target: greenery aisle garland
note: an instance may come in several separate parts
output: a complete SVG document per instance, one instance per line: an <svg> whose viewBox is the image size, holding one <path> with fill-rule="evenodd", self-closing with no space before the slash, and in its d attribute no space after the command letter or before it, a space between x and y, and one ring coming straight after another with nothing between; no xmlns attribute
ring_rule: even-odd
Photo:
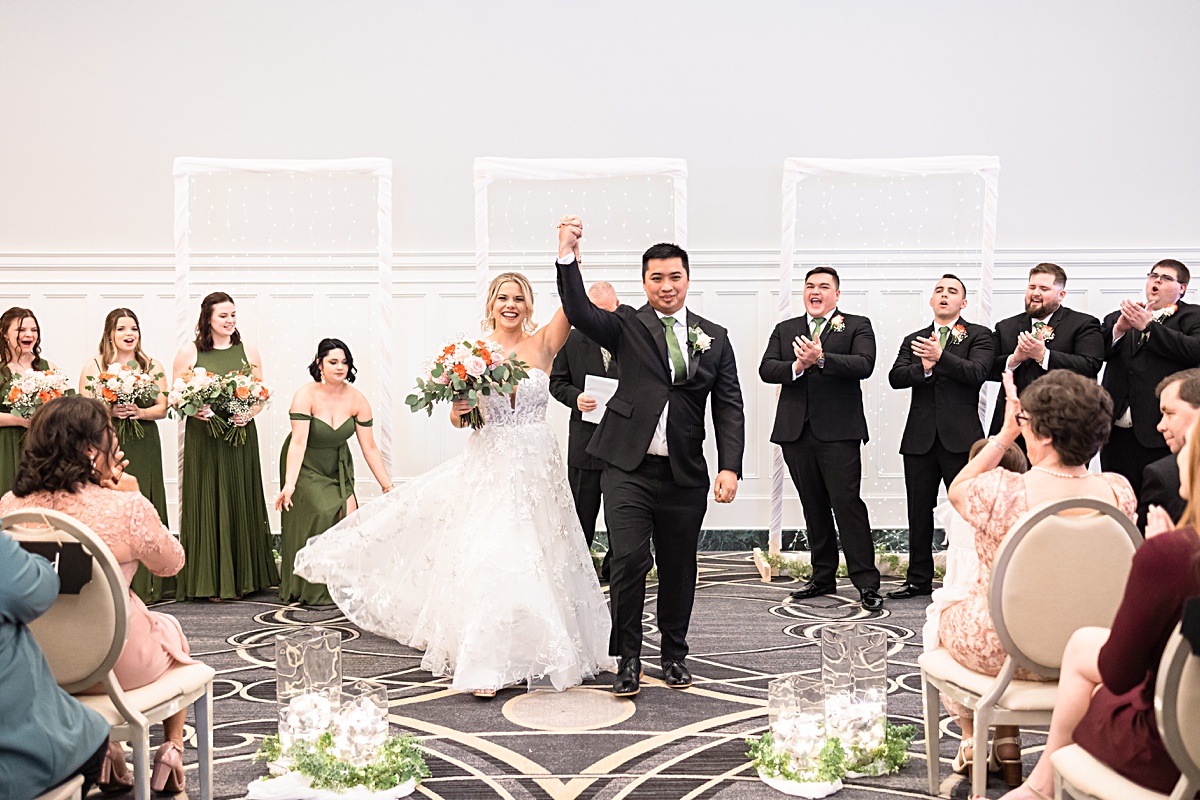
<svg viewBox="0 0 1200 800"><path fill-rule="evenodd" d="M342 792L360 785L373 792L387 791L411 780L418 782L431 776L415 737L408 735L389 737L380 749L374 762L365 766L357 767L336 757L333 751L333 735L327 732L314 741L297 741L284 754L276 734L265 737L253 761L278 762L282 756L288 758L290 770L310 777L312 788Z"/></svg>
<svg viewBox="0 0 1200 800"><path fill-rule="evenodd" d="M802 783L812 782L833 783L847 776L875 776L894 773L907 764L909 759L908 749L917 734L914 725L893 726L890 722L885 725L885 739L883 745L870 751L863 751L855 747L847 754L837 737L828 739L820 752L815 767L807 769L798 769L791 754L777 746L769 730L758 737L745 739L750 748L747 755L761 775Z"/></svg>

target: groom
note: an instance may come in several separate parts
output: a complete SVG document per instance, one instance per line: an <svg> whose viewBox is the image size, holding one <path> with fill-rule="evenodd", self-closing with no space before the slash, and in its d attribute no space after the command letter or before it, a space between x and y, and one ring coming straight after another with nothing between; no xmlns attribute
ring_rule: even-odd
<svg viewBox="0 0 1200 800"><path fill-rule="evenodd" d="M686 299L690 276L687 252L673 244L656 244L642 255L642 277L648 303L637 310L624 304L609 312L594 306L587 296L579 268L579 243L584 231L580 218L566 215L559 224L558 289L568 321L616 357L619 383L587 450L604 463L601 482L612 557L610 587L612 626L609 653L620 658L613 694L628 697L640 692L642 624L646 577L653 563L650 546L653 541L659 576L657 607L664 683L673 688L688 688L693 680L684 662L689 650L686 642L696 583L696 547L707 504L708 469L703 454L705 404L711 398L719 470L712 489L717 503L731 503L736 495L744 445L744 415L733 350L726 329L687 310Z"/></svg>

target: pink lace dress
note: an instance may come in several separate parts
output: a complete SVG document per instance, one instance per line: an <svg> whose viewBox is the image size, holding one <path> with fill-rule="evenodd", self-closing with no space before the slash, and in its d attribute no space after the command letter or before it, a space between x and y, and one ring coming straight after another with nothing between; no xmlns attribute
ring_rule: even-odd
<svg viewBox="0 0 1200 800"><path fill-rule="evenodd" d="M987 595L993 562L999 545L1012 526L1028 509L1023 476L998 467L969 481L964 519L976 529L975 545L980 565L975 582L964 600L945 609L940 618L938 639L959 663L975 671L992 675L999 674L1006 656L991 620ZM1136 498L1128 481L1117 473L1100 473L1112 489L1119 508L1133 520L1136 513ZM971 711L947 698L943 698L947 709L957 717L971 718ZM1023 680L1045 680L1019 667L1015 678Z"/></svg>
<svg viewBox="0 0 1200 800"><path fill-rule="evenodd" d="M140 493L120 492L87 483L75 492L38 492L19 498L9 492L0 499L0 516L25 508L46 508L62 512L85 524L105 542L120 563L127 588L141 562L154 574L165 577L175 575L184 565L184 550L162 523L153 505ZM115 677L123 689L129 690L150 684L176 665L195 663L189 656L190 648L178 621L170 615L150 611L141 599L129 590L129 630L125 646L114 668Z"/></svg>

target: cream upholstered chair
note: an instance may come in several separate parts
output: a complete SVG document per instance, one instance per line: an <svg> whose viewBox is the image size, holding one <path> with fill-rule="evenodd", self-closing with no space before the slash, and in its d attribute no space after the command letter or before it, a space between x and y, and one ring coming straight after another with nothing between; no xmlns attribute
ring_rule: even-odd
<svg viewBox="0 0 1200 800"><path fill-rule="evenodd" d="M1200 789L1200 657L1191 652L1190 644L1181 636L1177 628L1167 645L1158 670L1155 697L1155 710L1159 732L1164 745L1181 772L1181 777L1169 796L1139 786L1121 776L1077 745L1069 745L1050 756L1055 769L1055 797L1059 800L1070 797L1079 800L1191 800Z"/></svg>
<svg viewBox="0 0 1200 800"><path fill-rule="evenodd" d="M35 800L81 800L82 796L82 788L84 780L82 775L77 775L70 780L50 790L34 799Z"/></svg>
<svg viewBox="0 0 1200 800"><path fill-rule="evenodd" d="M128 629L128 594L121 568L108 547L89 528L65 514L47 509L26 509L5 515L0 526L19 541L79 542L93 558L92 577L78 595L60 595L49 611L29 625L60 686L105 718L111 726L110 741L130 741L134 750L135 800L147 800L150 796L149 727L194 704L199 766L200 798L208 800L212 798L212 681L216 671L202 663L176 667L151 684L128 692L120 688L112 672L125 643ZM78 694L99 684L103 686L105 694Z"/></svg>
<svg viewBox="0 0 1200 800"><path fill-rule="evenodd" d="M940 764L940 693L974 710L975 728L971 794L986 797L988 728L997 725L1048 725L1057 693L1057 682L1013 680L1018 666L1048 678L1057 678L1066 643L1075 630L1088 626L1109 627L1122 597L1135 549L1143 541L1133 522L1113 505L1090 497L1050 501L1028 511L1015 523L997 549L990 578L989 604L992 620L1007 657L998 677L979 673L959 664L944 647L920 655L917 663L921 667L929 793L938 793ZM1089 510L1096 513L1064 515L1075 510Z"/></svg>

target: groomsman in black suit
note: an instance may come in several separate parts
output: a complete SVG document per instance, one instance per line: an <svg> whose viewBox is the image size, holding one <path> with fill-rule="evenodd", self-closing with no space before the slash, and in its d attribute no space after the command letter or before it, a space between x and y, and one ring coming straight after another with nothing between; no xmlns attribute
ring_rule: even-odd
<svg viewBox="0 0 1200 800"><path fill-rule="evenodd" d="M1119 472L1129 480L1136 493L1140 494L1145 466L1171 454L1163 435L1157 428L1161 415L1154 389L1163 378L1175 372L1200 366L1200 307L1182 301L1190 276L1188 268L1177 260L1167 259L1156 263L1147 276L1144 301L1121 300L1120 308L1107 316L1102 325L1106 348L1107 363L1102 383L1113 399L1114 421L1109 440L1100 452L1103 470Z"/></svg>
<svg viewBox="0 0 1200 800"><path fill-rule="evenodd" d="M905 585L886 594L891 598L906 598L931 594L934 569L932 547L934 526L933 513L940 482L948 487L966 463L971 445L983 437L979 406L979 393L992 367L994 347L990 329L966 321L959 315L967 305L965 285L956 275L946 274L936 284L929 303L934 313L934 323L905 337L888 378L893 389L912 389L910 409L900 447L904 463L909 529L909 566Z"/></svg>
<svg viewBox="0 0 1200 800"><path fill-rule="evenodd" d="M806 273L804 291L806 314L776 324L760 363L759 374L764 383L782 384L771 441L779 444L801 499L812 556L813 578L790 596L803 599L836 592L839 532L849 574L865 610L878 610L883 606L867 508L861 497L861 445L869 439L863 408L861 382L872 374L876 355L874 334L868 317L843 313L836 307L840 296L840 279L833 267L819 266Z"/></svg>
<svg viewBox="0 0 1200 800"><path fill-rule="evenodd" d="M573 330L555 358L550 376L550 393L561 403L571 409L568 438L568 479L578 515L589 549L594 539L597 519L601 506L601 476L603 462L588 453L587 449L597 425L583 420L583 413L596 410L597 400L584 392L587 375L615 378L618 370L612 354L595 343L579 330ZM610 311L615 310L619 304L615 290L609 282L600 281L593 284L588 291L588 296L597 307ZM606 553L601 568L601 579L609 578L611 549Z"/></svg>
<svg viewBox="0 0 1200 800"><path fill-rule="evenodd" d="M618 384L587 450L605 463L601 481L612 553L610 602L613 618L610 653L619 657L618 674L612 688L616 696L632 696L640 692L642 628L646 576L655 560L658 568L657 620L661 636L661 666L666 686L686 689L693 679L684 662L697 573L696 547L707 504L709 473L704 455L705 407L711 402L719 470L712 487L716 503L729 503L736 495L744 447L744 414L733 349L726 329L685 307L690 275L687 252L674 244L655 244L642 255L642 278L648 302L639 309L620 304L614 312L597 308L587 297L580 272L578 245L584 227L578 217L566 216L559 224L558 289L568 321L617 358Z"/></svg>
<svg viewBox="0 0 1200 800"><path fill-rule="evenodd" d="M1051 263L1039 263L1030 270L1025 296L1025 311L995 324L995 359L989 380L1000 382L1005 370L1011 370L1018 393L1049 370L1067 369L1092 379L1096 378L1104 362L1105 346L1099 320L1092 316L1063 306L1067 276L1061 266ZM1000 431L1005 414L1002 392L994 412L990 430L992 436Z"/></svg>
<svg viewBox="0 0 1200 800"><path fill-rule="evenodd" d="M1186 501L1179 495L1180 477L1176 455L1182 448L1195 421L1200 414L1200 369L1188 369L1163 378L1156 389L1162 416L1157 426L1171 453L1148 465L1144 470L1142 490L1138 497L1138 526L1144 533L1151 506L1157 506L1163 509L1175 524L1179 521L1186 507Z"/></svg>

